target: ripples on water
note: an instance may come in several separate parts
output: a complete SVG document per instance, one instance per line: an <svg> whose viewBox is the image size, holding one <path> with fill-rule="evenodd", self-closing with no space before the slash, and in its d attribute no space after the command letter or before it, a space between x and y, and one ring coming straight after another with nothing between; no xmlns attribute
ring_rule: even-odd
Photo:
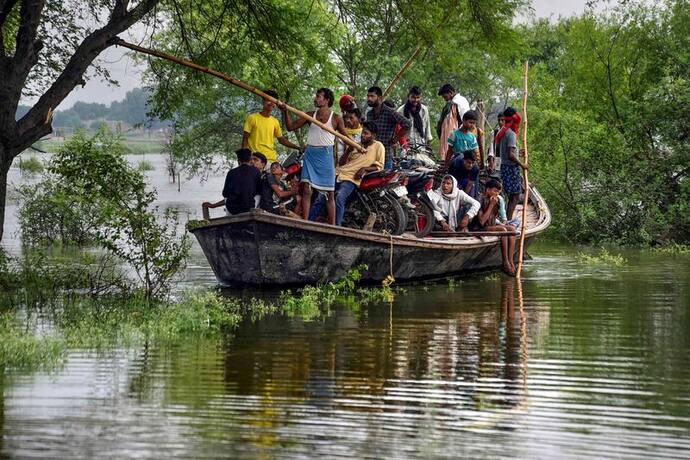
<svg viewBox="0 0 690 460"><path fill-rule="evenodd" d="M169 348L152 345L135 350L73 351L63 369L50 373L10 373L0 376L4 395L0 409L0 456L61 458L128 457L384 457L659 458L690 458L690 260L630 251L625 267L580 265L569 252L543 246L535 249L521 288L512 280L473 278L450 288L445 284L409 287L391 304L352 308L336 307L319 320L308 322L279 315L243 325L232 338L191 340ZM211 283L212 275L204 261L195 259L187 283Z"/></svg>

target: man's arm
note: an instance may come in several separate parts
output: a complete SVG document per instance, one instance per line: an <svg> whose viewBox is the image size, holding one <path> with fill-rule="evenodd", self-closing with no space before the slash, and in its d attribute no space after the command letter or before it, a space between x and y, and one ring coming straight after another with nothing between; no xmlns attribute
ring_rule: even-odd
<svg viewBox="0 0 690 460"><path fill-rule="evenodd" d="M483 130L477 128L477 137L478 149L477 154L478 152L477 160L479 163L481 169L483 169L485 165L484 162L484 135Z"/></svg>
<svg viewBox="0 0 690 460"><path fill-rule="evenodd" d="M351 138L350 137L346 131L343 119L341 117L334 113L333 116L333 125L335 130L341 134L349 138Z"/></svg>
<svg viewBox="0 0 690 460"><path fill-rule="evenodd" d="M295 121L293 122L288 112L283 103L279 106L281 110L287 130L291 132L296 130L302 127L309 122L305 119L300 117Z"/></svg>
<svg viewBox="0 0 690 460"><path fill-rule="evenodd" d="M449 166L450 162L454 155L454 151L453 146L449 144L445 159L443 170L448 171Z"/></svg>
<svg viewBox="0 0 690 460"><path fill-rule="evenodd" d="M289 148L297 150L300 150L300 146L297 145L288 140L285 136L279 136L278 139L279 143Z"/></svg>
<svg viewBox="0 0 690 460"><path fill-rule="evenodd" d="M528 170L528 165L520 160L517 155L517 149L514 147L510 147L508 150L508 156L511 161L515 162L524 170Z"/></svg>
<svg viewBox="0 0 690 460"><path fill-rule="evenodd" d="M492 215L494 207L497 205L497 199L492 198L487 207L487 209L482 211L481 209L478 211L479 223L482 227L485 227L490 216Z"/></svg>
<svg viewBox="0 0 690 460"><path fill-rule="evenodd" d="M224 205L225 203L225 199L223 199L219 201L214 203L208 202L203 202L202 204L202 208L216 208Z"/></svg>
<svg viewBox="0 0 690 460"><path fill-rule="evenodd" d="M464 229L468 226L470 221L480 212L481 206L479 202L467 194L461 191L460 194L460 199L462 203L471 205L469 209L463 218L459 223L459 229Z"/></svg>
<svg viewBox="0 0 690 460"><path fill-rule="evenodd" d="M243 131L242 146L244 149L248 148L248 139L250 135L250 133L246 131Z"/></svg>
<svg viewBox="0 0 690 460"><path fill-rule="evenodd" d="M271 187L272 191L280 198L285 198L293 196L297 194L297 191L291 190L283 190L280 186L276 184L272 184Z"/></svg>
<svg viewBox="0 0 690 460"><path fill-rule="evenodd" d="M406 133L411 129L412 125L411 121L403 115L391 109L391 112L396 122L399 123L403 131Z"/></svg>
<svg viewBox="0 0 690 460"><path fill-rule="evenodd" d="M424 130L426 134L426 139L425 139L428 145L432 140L433 140L428 109L424 111L422 121L424 126Z"/></svg>

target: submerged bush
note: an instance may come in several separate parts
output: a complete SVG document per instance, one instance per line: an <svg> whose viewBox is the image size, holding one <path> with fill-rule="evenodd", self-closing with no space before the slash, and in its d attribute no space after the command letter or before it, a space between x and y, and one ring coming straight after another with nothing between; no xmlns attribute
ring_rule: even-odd
<svg viewBox="0 0 690 460"><path fill-rule="evenodd" d="M188 234L177 235L179 215L170 209L161 215L152 205L156 198L156 192L146 188L143 174L125 160L122 139L102 129L92 138L78 133L54 155L40 183L20 188L21 206L19 216L24 245L32 246L45 245L84 246L94 244L107 250L129 266L138 277L148 298L167 295L172 278L183 269L189 246Z"/></svg>

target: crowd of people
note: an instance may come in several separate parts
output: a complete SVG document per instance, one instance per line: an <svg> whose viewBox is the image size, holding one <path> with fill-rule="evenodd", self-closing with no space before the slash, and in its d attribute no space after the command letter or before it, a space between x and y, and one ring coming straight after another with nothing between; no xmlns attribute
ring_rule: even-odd
<svg viewBox="0 0 690 460"><path fill-rule="evenodd" d="M293 119L284 103L263 99L262 111L247 116L243 130L242 147L236 151L239 165L228 172L223 191L224 199L214 203L204 203L203 208L224 207L229 214L236 214L259 208L269 212L299 218L315 220L325 211L327 224L341 225L347 201L358 188L362 179L367 173L393 169L395 147L423 146L430 149L433 138L428 107L422 103L422 90L415 85L409 89L406 102L396 110L383 96L381 88L374 86L368 89L366 102L368 110L363 114L351 95L343 95L339 100L340 114L333 112L335 97L330 88L319 88L314 95L314 110L309 113L319 124L313 123L304 118ZM440 169L446 173L437 189L429 192L439 230L447 232L482 231L514 232L519 223L512 217L522 191L522 171L529 167L520 159L518 141L521 118L514 108L509 107L499 114L497 127L492 132L485 162L484 134L478 123L478 113L470 108L470 103L449 84L444 84L437 93L446 103L437 122L435 131L440 140L437 154L442 161ZM276 140L286 148L303 151L300 176L287 182L275 149ZM272 115L276 108L280 110L286 129L294 132L308 125L306 145L301 147L288 140L283 134L279 120ZM515 269L511 258L504 256L513 252L515 236L502 237L505 272L512 273ZM337 132L355 142L358 149L336 137L331 131ZM481 169L486 169L489 179L480 187ZM268 89L266 94L277 100L279 95Z"/></svg>

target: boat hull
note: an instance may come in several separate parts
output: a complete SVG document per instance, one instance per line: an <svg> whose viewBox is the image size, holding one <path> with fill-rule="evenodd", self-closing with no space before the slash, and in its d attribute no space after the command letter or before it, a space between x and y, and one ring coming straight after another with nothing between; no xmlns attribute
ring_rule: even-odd
<svg viewBox="0 0 690 460"><path fill-rule="evenodd" d="M399 282L445 277L502 267L500 238L496 236L473 237L430 238L418 239L411 235L392 236L288 218L254 210L244 214L219 218L191 230L197 239L219 282L228 285L286 286L310 284L336 280L355 267L365 264L368 268L362 271L362 282L380 282L391 274ZM531 194L533 213L532 223L525 233L525 246L529 246L536 236L550 224L550 213L539 193L533 190Z"/></svg>
<svg viewBox="0 0 690 460"><path fill-rule="evenodd" d="M376 240L358 240L349 235L336 235L308 229L293 229L254 219L227 225L221 225L194 232L219 282L226 284L272 285L276 286L310 284L339 279L354 267L365 264L368 268L362 272L362 281L376 282L382 280L392 273L396 281L407 281L446 276L501 267L500 245L495 241L487 241L474 247L457 246L453 248L447 246L433 247L403 244L396 238ZM527 237L526 246L533 238Z"/></svg>

